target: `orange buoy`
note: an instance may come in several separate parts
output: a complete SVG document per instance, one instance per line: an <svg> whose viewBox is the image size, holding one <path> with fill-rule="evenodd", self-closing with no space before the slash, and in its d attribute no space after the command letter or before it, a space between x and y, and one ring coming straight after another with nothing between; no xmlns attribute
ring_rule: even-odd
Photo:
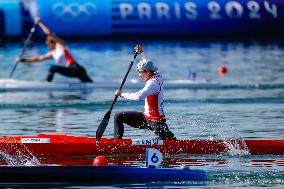
<svg viewBox="0 0 284 189"><path fill-rule="evenodd" d="M219 74L224 75L228 72L228 69L224 66L220 66L218 69Z"/></svg>
<svg viewBox="0 0 284 189"><path fill-rule="evenodd" d="M93 164L95 166L107 166L108 165L108 161L105 156L98 156L94 159Z"/></svg>

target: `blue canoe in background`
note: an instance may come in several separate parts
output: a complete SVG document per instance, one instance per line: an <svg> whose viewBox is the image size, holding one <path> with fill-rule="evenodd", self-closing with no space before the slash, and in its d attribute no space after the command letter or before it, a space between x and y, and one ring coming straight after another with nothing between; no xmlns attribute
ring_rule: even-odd
<svg viewBox="0 0 284 189"><path fill-rule="evenodd" d="M205 181L206 175L205 171L199 170L168 168L150 168L142 167L120 166L2 166L0 169L0 183L35 183L50 182L54 182L81 183L105 183L135 183L158 182L170 182L193 181Z"/></svg>

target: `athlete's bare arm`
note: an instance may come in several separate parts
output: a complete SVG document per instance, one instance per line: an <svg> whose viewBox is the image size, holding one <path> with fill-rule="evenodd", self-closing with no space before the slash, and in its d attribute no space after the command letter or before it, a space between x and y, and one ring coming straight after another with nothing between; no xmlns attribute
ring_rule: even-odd
<svg viewBox="0 0 284 189"><path fill-rule="evenodd" d="M51 59L52 57L52 56L51 52L49 52L43 55L32 57L20 58L16 58L16 62L30 62L28 63L36 62L45 61L43 60Z"/></svg>
<svg viewBox="0 0 284 189"><path fill-rule="evenodd" d="M35 19L35 23L38 24L45 34L49 36L52 36L56 42L57 43L58 43L63 46L65 46L65 41L57 36L53 33L51 31L47 26L42 23L40 18L38 17L36 18Z"/></svg>

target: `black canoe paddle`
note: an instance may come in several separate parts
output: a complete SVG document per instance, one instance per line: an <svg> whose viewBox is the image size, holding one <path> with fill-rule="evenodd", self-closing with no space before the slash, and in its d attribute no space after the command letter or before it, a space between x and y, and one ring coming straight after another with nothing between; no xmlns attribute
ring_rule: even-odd
<svg viewBox="0 0 284 189"><path fill-rule="evenodd" d="M28 45L35 31L37 25L38 24L34 23L33 27L32 27L28 36L24 43L24 45L20 55L19 58L23 58L21 57L23 56ZM16 62L12 70L9 75L9 78L11 78L19 62Z"/></svg>
<svg viewBox="0 0 284 189"><path fill-rule="evenodd" d="M112 110L117 100L118 96L116 94L113 102L107 113L105 115L98 128L96 132L96 140L99 141L100 141L101 137L102 137L105 130L108 124ZM121 90L125 82L130 71L134 61L138 53L136 52L135 51L134 57L132 59L127 72L123 79L121 84L119 90Z"/></svg>

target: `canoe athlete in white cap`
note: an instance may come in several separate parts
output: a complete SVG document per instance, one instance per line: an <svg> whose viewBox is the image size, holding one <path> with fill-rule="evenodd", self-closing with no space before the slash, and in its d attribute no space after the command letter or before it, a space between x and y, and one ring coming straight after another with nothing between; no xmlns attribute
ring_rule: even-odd
<svg viewBox="0 0 284 189"><path fill-rule="evenodd" d="M145 100L144 112L132 111L127 111L116 113L114 120L114 138L122 138L124 133L124 123L132 127L142 129L148 129L154 132L160 139L165 140L176 140L174 135L169 129L166 120L163 108L163 85L162 76L157 72L158 68L154 66L152 61L145 58L144 54L140 45L137 45L135 48L136 52L141 55L141 59L137 65L137 70L141 78L146 81L144 88L137 92L133 93L125 93L120 90L115 91L115 95L116 95L129 100Z"/></svg>

